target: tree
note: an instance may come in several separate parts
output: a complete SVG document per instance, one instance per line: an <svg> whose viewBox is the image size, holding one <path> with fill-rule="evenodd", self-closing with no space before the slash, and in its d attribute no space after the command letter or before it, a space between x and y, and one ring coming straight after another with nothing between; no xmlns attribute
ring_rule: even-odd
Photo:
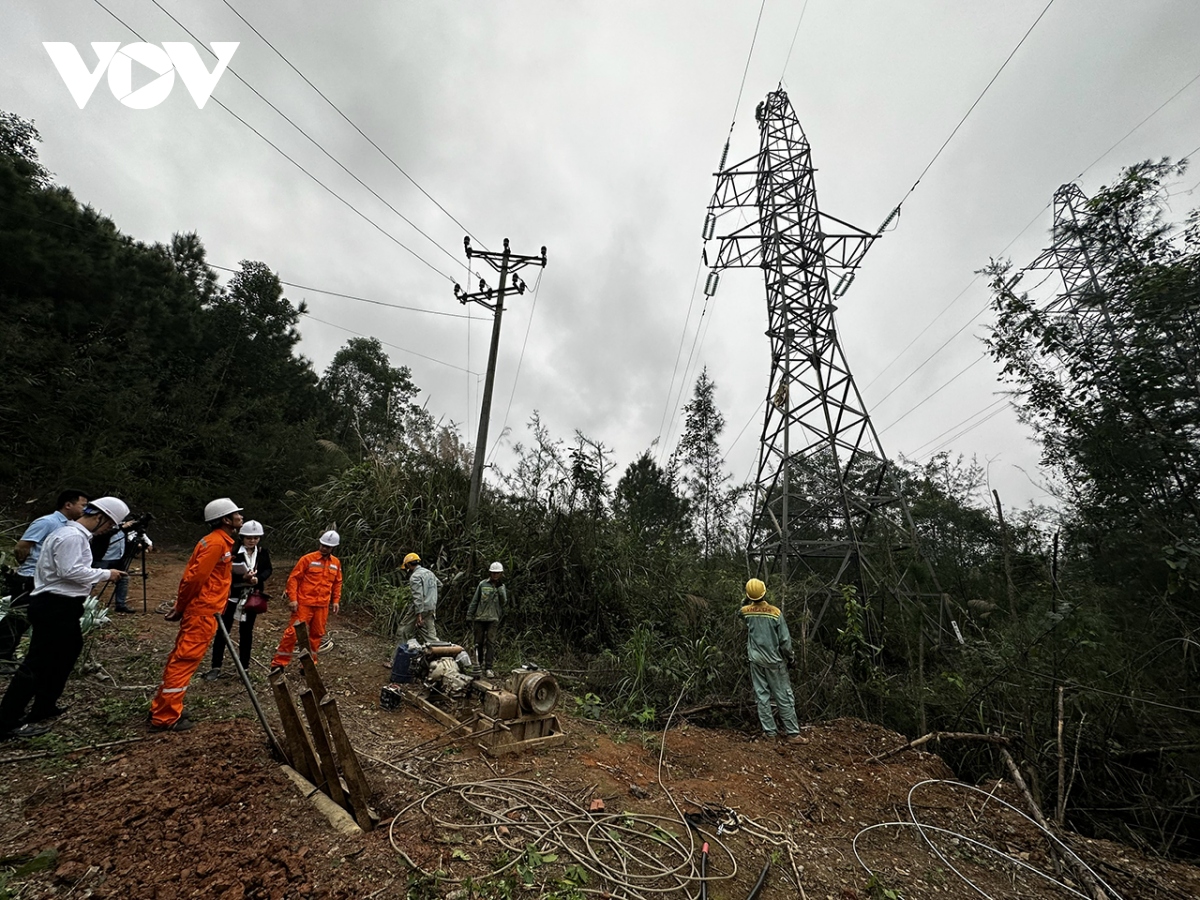
<svg viewBox="0 0 1200 900"><path fill-rule="evenodd" d="M687 492L694 518L694 525L705 559L709 559L726 544L730 514L737 495L726 486L732 476L723 471L723 461L718 440L726 423L715 402L715 383L709 378L706 367L697 380L692 399L685 407L685 430L678 449L683 474L682 482Z"/></svg>
<svg viewBox="0 0 1200 900"><path fill-rule="evenodd" d="M410 432L418 431L425 435L432 430L432 422L424 409L413 402L420 389L412 382L408 366L393 367L379 339L355 337L339 350L321 380L321 388L338 408L335 432L342 441L352 441L363 456L378 457L397 453Z"/></svg>
<svg viewBox="0 0 1200 900"><path fill-rule="evenodd" d="M1062 476L1074 514L1070 538L1090 556L1099 574L1160 592L1181 586L1172 576L1189 568L1200 579L1200 334L1200 226L1195 212L1182 232L1165 220L1165 181L1183 172L1183 164L1143 162L1126 170L1116 184L1101 189L1087 204L1081 222L1062 237L1086 249L1092 277L1072 294L1043 305L1010 290L1006 262L989 266L997 321L987 345L1015 390L1022 416L1035 430L1041 443L1043 461ZM1188 590L1194 597L1199 579Z"/></svg>
<svg viewBox="0 0 1200 900"><path fill-rule="evenodd" d="M614 512L640 542L647 545L671 542L687 532L689 506L688 501L678 493L676 474L671 468L665 469L657 464L648 449L636 460L629 465L616 486L613 502Z"/></svg>

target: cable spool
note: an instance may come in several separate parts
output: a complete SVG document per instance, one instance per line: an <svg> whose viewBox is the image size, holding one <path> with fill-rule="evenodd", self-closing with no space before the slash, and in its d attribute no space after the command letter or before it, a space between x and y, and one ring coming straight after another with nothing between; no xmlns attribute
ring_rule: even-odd
<svg viewBox="0 0 1200 900"><path fill-rule="evenodd" d="M532 715L546 715L553 711L557 705L559 697L559 688L557 682L552 675L546 672L535 672L524 677L519 685L517 694L519 703L522 710Z"/></svg>

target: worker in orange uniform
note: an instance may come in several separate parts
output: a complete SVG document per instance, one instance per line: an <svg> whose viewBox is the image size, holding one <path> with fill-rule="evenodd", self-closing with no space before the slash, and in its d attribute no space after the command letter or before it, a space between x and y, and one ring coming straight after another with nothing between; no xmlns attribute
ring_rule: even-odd
<svg viewBox="0 0 1200 900"><path fill-rule="evenodd" d="M184 694L191 679L205 656L217 628L216 616L223 612L230 593L232 574L232 557L236 536L243 522L242 509L229 498L218 498L205 506L204 518L213 530L197 544L186 566L180 582L174 607L165 617L169 621L181 621L176 642L165 667L162 682L151 702L151 729L157 731L187 731L194 725L183 711Z"/></svg>
<svg viewBox="0 0 1200 900"><path fill-rule="evenodd" d="M292 613L291 620L281 639L271 665L273 673L286 667L293 657L296 645L295 625L299 622L307 623L311 656L315 662L324 635L331 604L334 614L339 612L342 587L342 568L339 560L331 551L341 543L337 531L330 530L321 535L318 550L301 557L289 575L286 591Z"/></svg>

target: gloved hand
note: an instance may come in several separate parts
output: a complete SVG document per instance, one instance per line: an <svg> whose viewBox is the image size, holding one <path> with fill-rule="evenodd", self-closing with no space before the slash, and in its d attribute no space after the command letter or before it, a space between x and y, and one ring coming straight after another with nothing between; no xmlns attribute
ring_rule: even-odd
<svg viewBox="0 0 1200 900"><path fill-rule="evenodd" d="M786 661L786 665L789 670L794 670L796 667L796 658L794 654L792 654L787 657Z"/></svg>

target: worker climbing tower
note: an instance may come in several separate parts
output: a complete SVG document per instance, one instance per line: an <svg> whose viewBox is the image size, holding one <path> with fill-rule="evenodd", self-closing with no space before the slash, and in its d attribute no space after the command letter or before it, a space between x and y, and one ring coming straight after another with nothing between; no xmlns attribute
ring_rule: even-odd
<svg viewBox="0 0 1200 900"><path fill-rule="evenodd" d="M751 570L818 602L811 627L815 630L842 585L854 585L865 605L881 614L889 597L904 603L918 595L913 524L893 467L883 451L840 344L834 321L835 301L847 289L864 254L894 214L873 234L819 211L810 147L785 91L772 91L755 111L761 140L756 155L726 167L727 144L703 232L711 268L704 291L712 296L724 268L762 268L766 292L770 354L769 378L747 553ZM726 233L716 233L722 220L744 222ZM708 252L707 241L718 241L715 258Z"/></svg>

